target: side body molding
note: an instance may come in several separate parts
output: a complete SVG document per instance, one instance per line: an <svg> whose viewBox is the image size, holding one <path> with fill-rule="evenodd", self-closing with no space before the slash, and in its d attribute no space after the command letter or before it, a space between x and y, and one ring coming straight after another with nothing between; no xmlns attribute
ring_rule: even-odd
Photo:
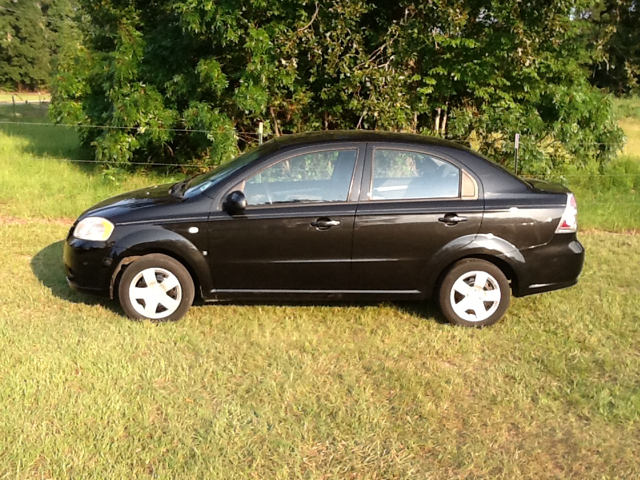
<svg viewBox="0 0 640 480"><path fill-rule="evenodd" d="M111 261L113 267L110 293L113 298L113 284L119 270L128 263L127 258L140 256L150 253L162 253L175 258L180 261L191 271L200 287L202 293L205 298L210 295L213 285L209 268L204 255L191 241L179 234L156 225L151 225L141 230L139 225L112 244L108 257L104 261Z"/></svg>
<svg viewBox="0 0 640 480"><path fill-rule="evenodd" d="M519 250L512 243L491 234L479 234L460 237L446 245L434 255L425 270L424 292L428 298L434 295L438 280L445 269L453 263L463 258L476 256L496 258L505 263L513 270L517 278L521 272L521 268L525 263L525 259Z"/></svg>

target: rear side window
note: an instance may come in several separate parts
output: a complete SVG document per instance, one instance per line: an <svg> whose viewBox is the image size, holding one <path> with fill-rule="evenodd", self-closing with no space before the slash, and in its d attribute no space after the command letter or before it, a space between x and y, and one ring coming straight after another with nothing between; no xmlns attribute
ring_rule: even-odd
<svg viewBox="0 0 640 480"><path fill-rule="evenodd" d="M357 154L357 150L331 150L315 152L294 156L276 163L250 178L244 182L244 192L249 206L289 203L342 202L347 200L352 181Z"/></svg>
<svg viewBox="0 0 640 480"><path fill-rule="evenodd" d="M455 198L460 197L460 169L450 163L423 153L393 149L384 149L376 148L373 155L373 170L370 200L422 199Z"/></svg>

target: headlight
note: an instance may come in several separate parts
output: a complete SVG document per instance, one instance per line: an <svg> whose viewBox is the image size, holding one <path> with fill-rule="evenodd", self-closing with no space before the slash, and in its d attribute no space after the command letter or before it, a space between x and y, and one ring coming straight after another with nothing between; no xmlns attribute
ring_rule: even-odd
<svg viewBox="0 0 640 480"><path fill-rule="evenodd" d="M114 225L106 219L99 217L88 217L79 222L75 229L74 228L73 236L79 239L93 241L107 241L114 229Z"/></svg>

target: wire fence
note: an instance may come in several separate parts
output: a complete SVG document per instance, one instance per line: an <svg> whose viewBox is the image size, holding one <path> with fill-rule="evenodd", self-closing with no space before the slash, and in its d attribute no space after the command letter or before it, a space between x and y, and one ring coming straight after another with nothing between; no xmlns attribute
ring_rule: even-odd
<svg viewBox="0 0 640 480"><path fill-rule="evenodd" d="M0 125L11 126L25 126L51 128L84 129L127 130L143 133L149 131L171 131L181 133L191 133L214 134L215 131L204 129L182 128L154 126L126 126L58 123L4 120L0 120ZM206 168L208 165L188 163L166 163L110 160L57 158L51 157L37 157L38 161L54 161L71 163L102 164L112 166L119 166L175 167L188 168ZM581 173L569 174L555 173L553 174L522 174L521 177L535 179L569 179L615 177L640 177L640 173L604 173L600 174L588 173ZM244 132L234 132L240 137L245 137L251 140L257 140L268 135L258 132ZM583 146L617 146L617 143L595 142L582 142Z"/></svg>
<svg viewBox="0 0 640 480"><path fill-rule="evenodd" d="M77 129L84 129L127 130L135 131L141 133L148 131L171 131L183 133L199 133L210 134L217 133L213 130L185 128L145 126L130 126L108 125L82 124L55 123L41 122L14 121L0 120L0 125L40 126L41 127L55 127ZM578 142L584 146L590 145L607 146L618 146L618 143L610 142ZM267 136L267 134L262 134L257 131L255 132L241 131L236 134L244 136L254 136L257 138L261 135ZM279 136L288 136L286 133Z"/></svg>

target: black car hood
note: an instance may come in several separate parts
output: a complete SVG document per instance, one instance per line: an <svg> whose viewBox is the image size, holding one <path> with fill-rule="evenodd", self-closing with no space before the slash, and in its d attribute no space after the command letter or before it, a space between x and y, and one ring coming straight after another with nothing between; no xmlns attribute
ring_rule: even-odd
<svg viewBox="0 0 640 480"><path fill-rule="evenodd" d="M148 216L155 217L145 210L158 207L169 207L182 203L185 199L181 197L172 195L169 191L172 184L166 184L149 187L121 194L102 201L84 212L79 218L80 219L90 216L98 216L107 218L115 223L133 221ZM167 211L165 208L161 208L157 210Z"/></svg>

